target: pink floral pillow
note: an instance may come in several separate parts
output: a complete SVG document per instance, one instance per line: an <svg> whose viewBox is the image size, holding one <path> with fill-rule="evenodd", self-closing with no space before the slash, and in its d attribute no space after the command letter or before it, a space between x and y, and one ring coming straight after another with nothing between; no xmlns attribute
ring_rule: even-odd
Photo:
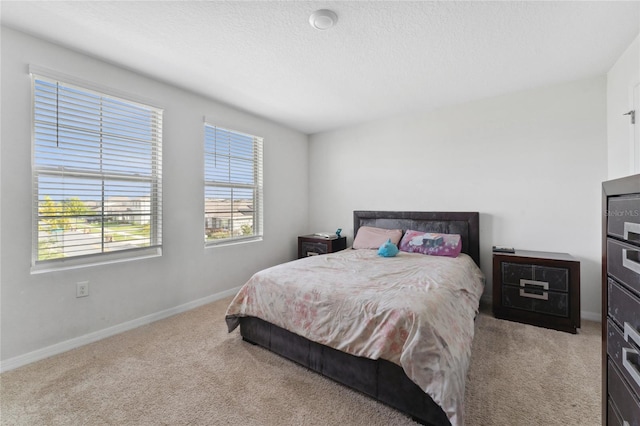
<svg viewBox="0 0 640 426"><path fill-rule="evenodd" d="M428 233L411 230L407 230L404 235L400 243L399 250L411 253L419 253L436 256L440 256L457 257L461 251L462 243L460 235L454 234Z"/></svg>
<svg viewBox="0 0 640 426"><path fill-rule="evenodd" d="M389 239L390 239L393 244L397 245L402 235L402 230L398 229L385 229L366 226L363 226L359 228L354 240L353 249L377 249Z"/></svg>

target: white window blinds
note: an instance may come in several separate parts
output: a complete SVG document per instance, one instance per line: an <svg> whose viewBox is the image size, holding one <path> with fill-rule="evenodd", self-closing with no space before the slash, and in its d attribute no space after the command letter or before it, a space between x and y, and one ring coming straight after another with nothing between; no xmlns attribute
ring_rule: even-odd
<svg viewBox="0 0 640 426"><path fill-rule="evenodd" d="M162 240L162 187L161 170L162 110L37 75L33 75L33 126L34 142L33 149L34 263L62 260L72 257L103 255L112 252L136 251L146 248L160 247Z"/></svg>
<svg viewBox="0 0 640 426"><path fill-rule="evenodd" d="M210 125L205 123L205 148L204 152L205 180L205 243L208 245L242 239L262 237L262 201L263 195L262 172L262 159L263 139L258 137Z"/></svg>

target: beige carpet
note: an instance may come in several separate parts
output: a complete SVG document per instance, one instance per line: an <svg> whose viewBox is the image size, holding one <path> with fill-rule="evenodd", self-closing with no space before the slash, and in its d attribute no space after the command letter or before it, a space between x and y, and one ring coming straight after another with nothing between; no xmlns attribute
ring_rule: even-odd
<svg viewBox="0 0 640 426"><path fill-rule="evenodd" d="M238 330L228 335L223 317L229 298L193 310L0 375L0 424L5 425L380 425L412 425L416 423L400 413L264 350L241 341ZM597 323L585 322L580 334L573 335L495 319L482 313L478 319L466 397L466 425L563 425L600 425L600 329Z"/></svg>

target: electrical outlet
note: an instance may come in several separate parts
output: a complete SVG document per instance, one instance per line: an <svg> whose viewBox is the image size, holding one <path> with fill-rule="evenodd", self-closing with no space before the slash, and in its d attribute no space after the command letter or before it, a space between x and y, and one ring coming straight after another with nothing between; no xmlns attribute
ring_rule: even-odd
<svg viewBox="0 0 640 426"><path fill-rule="evenodd" d="M77 282L76 296L77 298L90 296L89 295L89 283L88 281L85 281L81 282Z"/></svg>

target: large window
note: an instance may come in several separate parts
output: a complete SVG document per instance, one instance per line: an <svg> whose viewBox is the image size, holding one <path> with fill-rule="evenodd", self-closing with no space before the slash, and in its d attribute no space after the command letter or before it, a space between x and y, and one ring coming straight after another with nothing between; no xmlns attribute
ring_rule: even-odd
<svg viewBox="0 0 640 426"><path fill-rule="evenodd" d="M80 258L102 256L102 260L112 257L140 256L151 249L157 253L161 245L161 192L161 152L162 110L38 75L33 74L33 170L34 264L58 262L71 258Z"/></svg>
<svg viewBox="0 0 640 426"><path fill-rule="evenodd" d="M262 236L262 138L205 124L205 230L205 243L209 245L236 240L256 238Z"/></svg>

